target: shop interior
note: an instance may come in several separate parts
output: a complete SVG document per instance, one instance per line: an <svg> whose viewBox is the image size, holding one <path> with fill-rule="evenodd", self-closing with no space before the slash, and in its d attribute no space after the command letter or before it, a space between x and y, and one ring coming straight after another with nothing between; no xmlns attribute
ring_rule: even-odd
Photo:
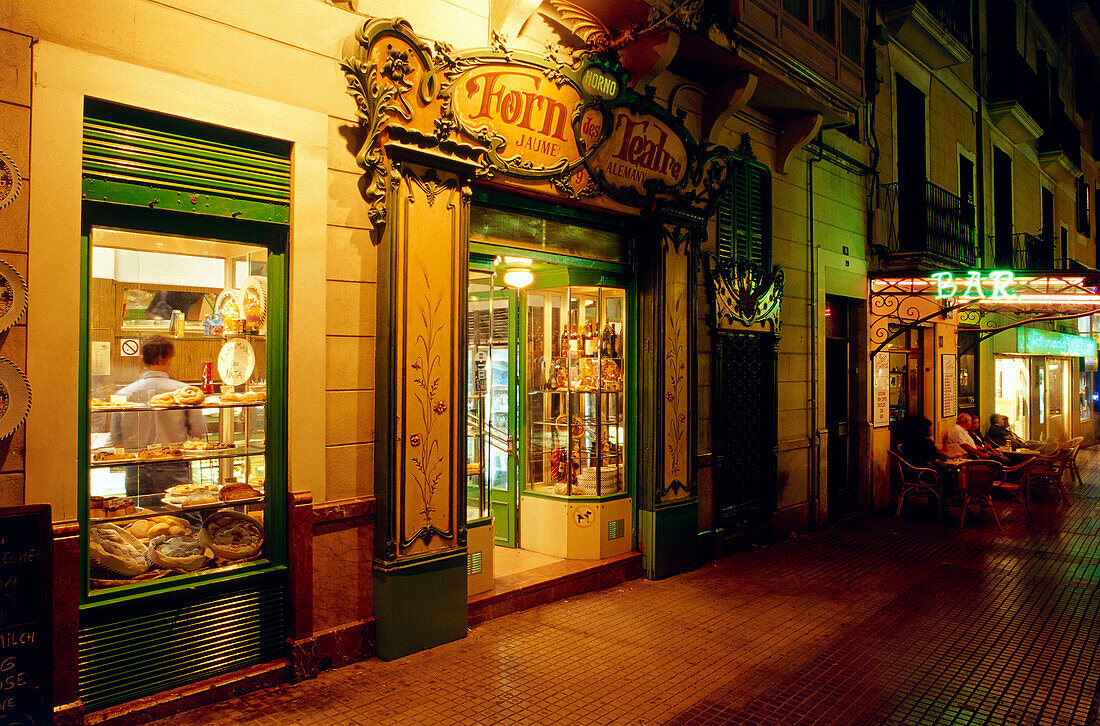
<svg viewBox="0 0 1100 726"><path fill-rule="evenodd" d="M224 571L262 558L266 493L267 249L253 245L97 228L91 231L88 285L88 461L83 495L88 541L88 591L139 586L201 571ZM146 347L155 344L166 353L153 362L146 360ZM231 531L243 534L248 546L222 546L235 536Z"/></svg>
<svg viewBox="0 0 1100 726"><path fill-rule="evenodd" d="M627 398L629 318L627 278L591 260L499 244L472 243L468 295L467 404L467 522L492 526L494 581L543 570L558 575L632 549L633 514L628 475L631 406Z"/></svg>

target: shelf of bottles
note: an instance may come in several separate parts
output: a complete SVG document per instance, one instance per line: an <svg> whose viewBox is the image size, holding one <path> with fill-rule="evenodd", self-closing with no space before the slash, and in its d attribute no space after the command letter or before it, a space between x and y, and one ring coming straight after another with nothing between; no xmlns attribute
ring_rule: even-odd
<svg viewBox="0 0 1100 726"><path fill-rule="evenodd" d="M526 363L526 419L527 433L526 490L565 496L606 496L625 491L623 463L625 459L625 290L598 286L573 286L532 291L526 295L527 336Z"/></svg>

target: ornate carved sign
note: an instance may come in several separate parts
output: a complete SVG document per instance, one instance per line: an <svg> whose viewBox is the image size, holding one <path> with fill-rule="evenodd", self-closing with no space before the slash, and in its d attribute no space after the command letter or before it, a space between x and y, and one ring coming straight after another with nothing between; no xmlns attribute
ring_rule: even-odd
<svg viewBox="0 0 1100 726"><path fill-rule="evenodd" d="M612 113L611 130L608 139L593 155L589 167L596 178L617 191L644 197L651 192L666 192L679 188L685 179L688 171L688 148L675 129L654 115L634 112L626 108L617 108Z"/></svg>
<svg viewBox="0 0 1100 726"><path fill-rule="evenodd" d="M368 175L364 195L371 206L370 218L377 227L385 223L384 189L390 168L383 145L387 137L479 163L480 176L500 174L545 184L545 191L575 198L607 196L625 205L646 206L659 196L672 203L708 210L728 176L728 149L696 143L678 119L647 96L626 90L627 74L612 48L575 52L554 46L543 56L510 48L494 33L492 48L459 52L440 42L430 46L415 35L406 20L371 19L357 32L355 49L342 63L366 138L356 160Z"/></svg>
<svg viewBox="0 0 1100 726"><path fill-rule="evenodd" d="M574 129L574 120L582 113L584 101L580 90L560 76L555 83L541 69L491 63L476 67L458 76L454 83L450 108L460 129L473 138L488 140L490 164L505 173L534 178L563 174L576 167L583 159L583 152ZM598 143L601 134L597 125L594 142Z"/></svg>
<svg viewBox="0 0 1100 726"><path fill-rule="evenodd" d="M775 266L770 274L751 262L743 261L734 261L726 265L720 265L713 255L707 255L708 286L714 311L713 323L717 329L725 329L771 323L773 331L778 327L784 281L782 267Z"/></svg>

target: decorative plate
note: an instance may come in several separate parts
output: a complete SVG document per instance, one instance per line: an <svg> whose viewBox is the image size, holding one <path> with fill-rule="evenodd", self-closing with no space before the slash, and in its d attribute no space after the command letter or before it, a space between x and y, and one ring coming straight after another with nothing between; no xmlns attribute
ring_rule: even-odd
<svg viewBox="0 0 1100 726"><path fill-rule="evenodd" d="M17 196L20 190L21 184L21 179L19 170L12 159L2 151L0 151L0 209L2 209L12 202Z"/></svg>
<svg viewBox="0 0 1100 726"><path fill-rule="evenodd" d="M266 278L257 276L250 276L245 281L240 291L241 297L241 307L249 329L256 329L262 333L266 331L267 293L267 285Z"/></svg>
<svg viewBox="0 0 1100 726"><path fill-rule="evenodd" d="M13 362L5 358L0 357L0 439L9 437L24 423L31 404L31 388L23 371Z"/></svg>
<svg viewBox="0 0 1100 726"><path fill-rule="evenodd" d="M241 318L241 291L237 289L224 289L218 296L215 302L214 308L214 312L222 317L223 321L227 324L230 319L236 320Z"/></svg>
<svg viewBox="0 0 1100 726"><path fill-rule="evenodd" d="M27 303L27 289L26 284L19 272L7 262L0 260L0 332L6 331L16 323L25 310Z"/></svg>
<svg viewBox="0 0 1100 726"><path fill-rule="evenodd" d="M224 344L218 356L218 371L223 383L234 386L242 384L249 380L255 368L255 354L252 346L245 338L232 338Z"/></svg>

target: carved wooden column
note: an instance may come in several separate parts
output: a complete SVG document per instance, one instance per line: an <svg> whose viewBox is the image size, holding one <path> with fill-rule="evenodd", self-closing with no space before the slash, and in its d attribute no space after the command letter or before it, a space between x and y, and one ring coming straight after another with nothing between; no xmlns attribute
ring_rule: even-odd
<svg viewBox="0 0 1100 726"><path fill-rule="evenodd" d="M467 281L468 168L447 158L392 143L385 148L390 164L386 187L387 220L379 249L376 427L376 493L378 504L374 572L374 599L378 656L389 660L465 636L466 630L466 544L462 439L465 368L465 300Z"/></svg>
<svg viewBox="0 0 1100 726"><path fill-rule="evenodd" d="M705 217L693 212L665 209L658 213L660 224L652 238L642 241L639 251L639 311L640 315L639 398L642 413L639 436L642 453L639 474L639 534L648 578L658 578L693 569L697 564L697 547L696 412L694 403L696 388L695 277L697 249L704 233Z"/></svg>

